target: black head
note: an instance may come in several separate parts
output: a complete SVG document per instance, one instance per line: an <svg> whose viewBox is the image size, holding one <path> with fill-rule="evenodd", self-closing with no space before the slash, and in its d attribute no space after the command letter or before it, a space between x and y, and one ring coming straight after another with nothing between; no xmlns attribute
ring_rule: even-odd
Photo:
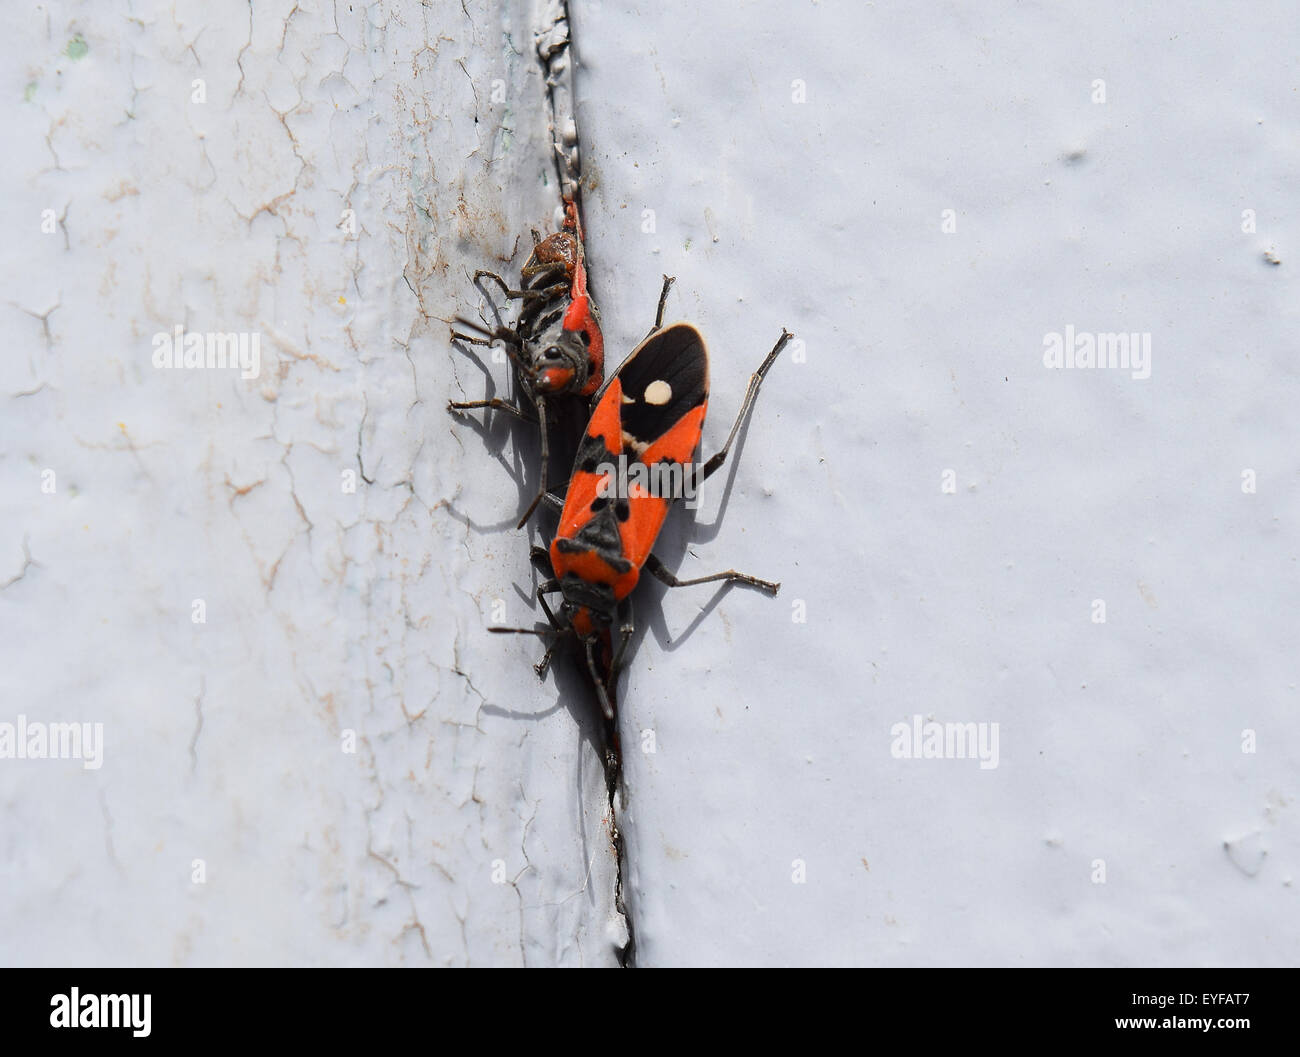
<svg viewBox="0 0 1300 1057"><path fill-rule="evenodd" d="M587 348L579 333L571 331L564 331L552 341L540 347L531 360L534 389L541 394L551 394L581 391L587 383L589 372L589 364Z"/></svg>

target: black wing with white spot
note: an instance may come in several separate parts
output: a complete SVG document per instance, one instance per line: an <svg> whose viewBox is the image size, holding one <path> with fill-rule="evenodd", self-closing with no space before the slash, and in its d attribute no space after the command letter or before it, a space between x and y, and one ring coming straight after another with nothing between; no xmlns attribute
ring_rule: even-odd
<svg viewBox="0 0 1300 1057"><path fill-rule="evenodd" d="M618 371L623 399L621 414L623 432L646 445L666 432L685 414L707 400L709 383L708 356L703 337L692 324L676 323L654 332L631 354Z"/></svg>

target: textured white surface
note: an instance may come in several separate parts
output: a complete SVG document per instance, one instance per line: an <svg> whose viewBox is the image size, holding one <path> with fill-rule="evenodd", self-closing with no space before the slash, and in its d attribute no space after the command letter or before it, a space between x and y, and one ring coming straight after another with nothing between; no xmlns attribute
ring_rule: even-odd
<svg viewBox="0 0 1300 1057"><path fill-rule="evenodd" d="M528 5L320 5L144 4L123 15L106 5L53 5L14 22L3 91L10 188L2 207L13 237L3 258L5 332L0 583L27 571L3 590L3 720L104 722L104 766L88 772L74 761L0 761L0 961L18 963L609 964L611 882L602 770L569 711L554 704L522 662L536 642L502 644L484 633L492 602L529 588L525 547L513 532L519 490L472 430L446 415L448 397L483 391L483 374L448 348L446 318L474 307L465 272L498 260L555 206L539 66L532 54ZM151 337L181 322L191 331L260 331L262 375L244 382L234 372L154 370ZM52 235L39 231L44 208L64 218ZM487 436L498 453L510 434L499 421ZM206 624L191 623L193 599L205 600ZM206 884L191 883L194 859L205 860ZM56 493L41 493L44 469L55 470ZM192 102L194 78L206 81L206 102ZM356 731L356 753L341 751L346 730Z"/></svg>
<svg viewBox="0 0 1300 1057"><path fill-rule="evenodd" d="M698 323L714 353L706 453L720 444L750 372L786 325L803 340L807 361L777 363L734 463L694 519L677 510L656 549L682 577L732 566L784 581L780 597L646 585L637 595L642 634L621 692L632 908L641 964L1294 964L1300 957L1296 783L1297 384L1297 23L1283 3L1143 12L1121 4L747 4L742 9L580 2L573 9L591 270L614 363L649 326L661 271L678 276L668 315ZM88 772L74 761L0 761L0 959L7 963L611 964L617 938L602 779L576 678L533 679L538 641L487 636L495 598L512 624L533 619L517 471L534 454L502 420L482 432L445 415L446 398L483 394L485 373L447 350L444 319L473 307L466 272L498 264L555 203L528 11L467 4L219 4L49 5L13 23L5 77L6 225L0 547L0 717L104 722L104 767ZM151 335L174 326L262 333L262 377L153 369ZM1152 333L1152 378L1043 368L1043 337L1065 328ZM890 726L915 716L1000 723L1000 764L892 758Z"/></svg>
<svg viewBox="0 0 1300 1057"><path fill-rule="evenodd" d="M749 3L741 12L668 0L630 19L623 4L585 3L574 9L586 171L599 179L587 202L593 269L611 343L627 347L645 330L661 270L678 276L672 313L700 324L714 351L711 444L718 444L749 372L785 324L806 342L806 364L782 358L761 396L717 531L713 503L666 531L669 565L685 576L732 566L784 581L777 601L733 589L693 628L710 591L644 591L650 624L624 690L624 730L654 728L658 752L628 759L631 897L641 963L1293 964L1300 959L1296 634L1298 488L1297 383L1297 24L1289 4L1137 10L1126 4L819 4ZM890 726L913 716L1000 723L1000 765L892 758ZM1153 376L1044 369L1043 335L1065 329L1151 332ZM1258 472L1258 494L1242 494L1242 469ZM1257 731L1258 753L1242 754L1243 728ZM1092 600L1107 601L1107 623L1091 623ZM1242 233L1242 210L1256 210L1258 233ZM955 470L956 495L940 492L944 470ZM1106 884L1092 884L1093 860L1105 859ZM1106 103L1092 103L1093 80L1106 80ZM806 863L806 884L792 884L793 860ZM791 622L796 599L807 602L807 623ZM956 210L956 232L941 231L945 209Z"/></svg>

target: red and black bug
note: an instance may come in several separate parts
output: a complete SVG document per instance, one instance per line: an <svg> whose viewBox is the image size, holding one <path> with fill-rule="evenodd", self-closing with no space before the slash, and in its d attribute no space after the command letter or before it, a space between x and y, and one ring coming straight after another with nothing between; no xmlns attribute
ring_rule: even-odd
<svg viewBox="0 0 1300 1057"><path fill-rule="evenodd" d="M540 489L518 524L522 528L546 492L551 428L547 415L548 400L573 400L580 404L585 418L586 402L603 383L604 345L598 310L589 293L583 232L575 201L566 198L563 229L543 239L534 231L534 247L521 272L521 289L514 290L497 274L483 269L475 273L474 282L487 278L497 283L507 299L522 302L515 326L490 329L460 318L457 322L478 334L452 332L452 339L482 346L501 339L515 365L516 393L523 393L535 415L516 398L514 403L498 399L448 403L453 412L479 408L495 408L538 423L541 437Z"/></svg>
<svg viewBox="0 0 1300 1057"><path fill-rule="evenodd" d="M624 653L634 629L629 598L644 569L672 588L718 581L745 584L775 594L780 585L732 570L680 581L651 553L671 504L692 484L707 479L723 465L733 442L753 404L764 377L792 336L786 330L752 377L741 407L723 448L697 470L692 461L699 447L709 394L708 354L702 334L690 323L657 324L597 394L594 411L582 439L549 553L535 547L533 557L549 561L552 576L538 587L538 600L557 635L537 669L543 675L560 640L572 636L580 643L606 719L613 719L612 695ZM550 607L546 595L563 594L558 612ZM666 276L659 316L671 281ZM618 644L613 643L614 623L618 624Z"/></svg>

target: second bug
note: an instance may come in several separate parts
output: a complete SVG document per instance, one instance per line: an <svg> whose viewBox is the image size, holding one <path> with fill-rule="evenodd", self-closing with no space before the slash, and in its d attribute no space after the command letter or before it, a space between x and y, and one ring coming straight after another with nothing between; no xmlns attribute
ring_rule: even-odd
<svg viewBox="0 0 1300 1057"><path fill-rule="evenodd" d="M576 201L565 200L563 227L544 239L533 231L534 247L522 269L520 288L514 289L497 273L481 269L473 275L476 285L490 280L509 301L521 302L514 325L481 325L458 317L462 331L452 331L452 340L485 347L500 339L514 366L515 396L513 401L496 398L448 403L454 414L478 408L501 410L539 425L541 457L538 491L517 525L522 528L546 493L551 441L556 433L578 435L587 414L589 398L602 386L604 372L604 344L597 307L589 294L583 233ZM567 461L572 452L561 452L560 458Z"/></svg>

